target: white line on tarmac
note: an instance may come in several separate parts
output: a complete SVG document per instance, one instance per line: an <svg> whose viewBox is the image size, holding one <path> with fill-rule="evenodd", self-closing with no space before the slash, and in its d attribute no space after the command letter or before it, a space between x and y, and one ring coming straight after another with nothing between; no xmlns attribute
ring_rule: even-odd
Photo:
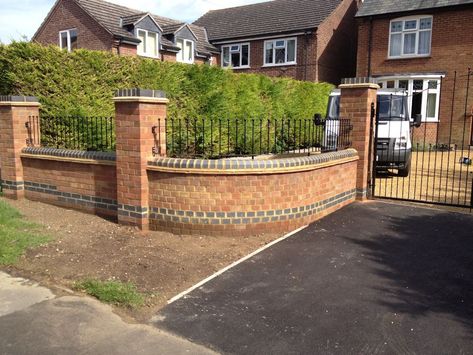
<svg viewBox="0 0 473 355"><path fill-rule="evenodd" d="M194 290L200 287L206 283L232 268L245 261L267 249L276 244L281 242L306 228L309 225L305 225L285 235L278 239L271 242L248 255L220 270L186 290L170 299L167 303L170 304L178 300Z"/></svg>

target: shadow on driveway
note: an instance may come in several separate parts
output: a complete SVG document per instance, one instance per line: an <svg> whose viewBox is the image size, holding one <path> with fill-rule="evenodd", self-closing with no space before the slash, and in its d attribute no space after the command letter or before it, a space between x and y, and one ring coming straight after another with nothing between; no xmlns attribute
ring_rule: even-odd
<svg viewBox="0 0 473 355"><path fill-rule="evenodd" d="M440 354L473 353L473 216L417 207L371 202L363 204L356 203L323 219L292 237L268 249L225 273L162 310L155 318L155 325L225 353L256 354L307 354L311 353L334 354Z"/></svg>
<svg viewBox="0 0 473 355"><path fill-rule="evenodd" d="M376 208L385 215L389 216L391 210L397 211L387 219L387 223L375 238L362 239L354 237L346 237L350 242L362 247L373 266L370 271L380 276L385 281L375 289L383 296L376 301L381 305L392 310L415 317L425 317L432 313L448 315L464 325L469 331L473 333L473 218L459 214L419 209L415 211L411 208L400 215L398 206L380 205Z"/></svg>

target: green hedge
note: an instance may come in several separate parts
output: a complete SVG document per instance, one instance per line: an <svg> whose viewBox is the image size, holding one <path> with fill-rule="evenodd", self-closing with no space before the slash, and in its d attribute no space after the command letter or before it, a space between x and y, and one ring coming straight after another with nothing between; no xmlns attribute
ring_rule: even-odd
<svg viewBox="0 0 473 355"><path fill-rule="evenodd" d="M263 75L245 74L236 74L231 71L205 65L190 65L157 61L148 59L118 56L110 53L85 50L79 50L69 53L60 50L54 46L45 47L37 44L19 42L8 45L0 45L0 95L16 94L37 96L42 104L43 114L50 116L112 116L114 112L112 98L116 89L137 87L164 90L170 100L169 115L175 117L204 117L208 118L225 117L241 117L306 118L311 117L316 113L325 113L328 94L332 88L331 84L303 82L284 78L269 78Z"/></svg>

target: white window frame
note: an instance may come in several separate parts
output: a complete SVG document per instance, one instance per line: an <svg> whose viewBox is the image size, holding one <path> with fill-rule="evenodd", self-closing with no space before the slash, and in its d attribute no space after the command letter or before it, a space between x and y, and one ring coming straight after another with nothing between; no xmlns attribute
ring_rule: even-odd
<svg viewBox="0 0 473 355"><path fill-rule="evenodd" d="M195 60L195 46L194 41L182 38L177 38L176 40L176 44L178 40L179 40L183 42L183 46L180 52L178 53L176 55L176 59L177 61L182 63L193 64ZM192 59L190 60L186 60L188 59L184 58L184 49L186 45L186 43L191 43L191 47ZM178 57L178 54L180 54L182 51L182 59Z"/></svg>
<svg viewBox="0 0 473 355"><path fill-rule="evenodd" d="M59 31L59 45L60 49L67 49L68 53L72 51L71 44L71 39L70 32L72 31L76 31L76 35L78 38L78 31L76 28L72 28L70 29ZM62 41L62 34L65 33L67 34L67 46L65 47L63 46Z"/></svg>
<svg viewBox="0 0 473 355"><path fill-rule="evenodd" d="M140 56L152 58L158 58L159 56L159 34L156 32L150 31L143 29L139 28L136 33L136 37L139 38L139 32L144 32L145 34L147 44L149 40L149 33L155 34L156 36L156 53L152 54L147 53L146 49L146 47L144 52L140 50L140 46L138 44L137 50L137 54Z"/></svg>
<svg viewBox="0 0 473 355"><path fill-rule="evenodd" d="M421 90L414 90L414 80L423 80L422 93L422 106L421 108L422 122L439 122L439 116L441 84L441 76L435 75L430 76L417 76L395 77L382 77L378 78L378 82L382 88L387 88L387 82L394 81L394 88L399 88L399 81L408 81L408 87L406 91L408 95L408 105L411 116L412 114L412 108L413 94ZM435 110L436 114L435 117L427 117L427 98L429 93L432 94L436 94L436 106ZM429 89L428 86L429 81L437 81L437 89Z"/></svg>
<svg viewBox="0 0 473 355"><path fill-rule="evenodd" d="M298 49L297 37L293 37L289 38L278 38L264 41L263 54L263 67L285 66L292 65L296 65L297 63L297 47ZM286 51L285 53L286 53L285 63L275 63L276 57L275 53L276 49L276 42L278 42L279 41L284 41L284 47ZM287 42L291 40L295 40L295 46L294 61L287 61L287 57L288 53L287 48ZM273 44L273 63L266 63L266 44L272 42Z"/></svg>
<svg viewBox="0 0 473 355"><path fill-rule="evenodd" d="M236 70L241 69L246 69L250 68L251 49L250 42L243 42L245 43L240 43L228 44L221 47L221 67L224 68L231 68ZM239 52L240 54L240 66L236 67L233 67L231 61L231 53L236 53ZM248 65L242 65L242 46L244 46L247 45L248 47ZM229 48L230 61L228 66L224 66L224 48ZM238 49L232 51L232 47L235 47L238 46Z"/></svg>
<svg viewBox="0 0 473 355"><path fill-rule="evenodd" d="M413 16L398 18L391 20L389 24L388 52L388 58L391 59L416 58L428 57L431 56L432 48L432 40L433 28L434 24L432 15L420 15L416 16ZM415 47L416 53L412 54L403 54L404 50L404 39L406 34L411 34L416 32L416 40ZM430 36L429 53L418 54L419 48L419 40L421 32L426 32L430 31L431 35ZM391 39L393 34L401 34L401 54L396 56L391 55ZM421 30L419 27L421 19L425 19L430 17L431 23L431 29ZM417 20L416 29L412 30L404 30L405 22L412 20ZM392 32L392 22L402 22L402 28L401 32Z"/></svg>

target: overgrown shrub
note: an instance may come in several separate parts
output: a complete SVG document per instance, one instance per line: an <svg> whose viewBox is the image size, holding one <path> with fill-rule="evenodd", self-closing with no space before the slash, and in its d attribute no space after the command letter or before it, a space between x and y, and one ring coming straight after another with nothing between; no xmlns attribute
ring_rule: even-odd
<svg viewBox="0 0 473 355"><path fill-rule="evenodd" d="M0 45L0 95L12 94L37 96L42 104L42 116L62 117L67 116L83 117L98 116L114 116L114 107L112 99L116 90L122 88L142 88L163 90L169 99L168 116L177 119L184 119L212 121L215 128L219 119L231 119L231 132L235 131L235 119L295 119L310 118L316 113L325 113L329 93L333 86L326 83L303 82L285 78L270 78L264 75L246 74L237 74L232 71L206 65L193 65L165 62L136 57L117 56L111 53L85 50L79 50L69 53L54 46L43 46L33 43L17 42L9 45ZM209 134L210 122L204 132L197 132L197 128L191 125L191 135L203 136L210 142ZM45 142L57 142L56 138L43 136ZM236 147L243 155L249 149ZM212 137L211 147L217 144L216 138ZM251 137L240 137L240 142L244 142ZM61 131L69 131L65 123ZM56 127L61 128L61 122L56 122ZM67 148L67 142L60 147ZM238 135L245 135L242 130Z"/></svg>
<svg viewBox="0 0 473 355"><path fill-rule="evenodd" d="M8 45L0 45L0 95L16 94L37 96L41 100L43 113L49 116L75 115L80 116L112 116L114 112L112 98L116 89L137 87L164 90L170 99L169 114L175 117L270 117L303 118L312 117L316 112L325 113L327 97L332 87L330 84L302 82L284 78L269 78L263 75L245 74L236 74L231 71L205 65L189 65L177 63L163 62L143 58L119 56L106 52L79 50L69 53L62 51L54 46L43 46L31 43L18 42Z"/></svg>

